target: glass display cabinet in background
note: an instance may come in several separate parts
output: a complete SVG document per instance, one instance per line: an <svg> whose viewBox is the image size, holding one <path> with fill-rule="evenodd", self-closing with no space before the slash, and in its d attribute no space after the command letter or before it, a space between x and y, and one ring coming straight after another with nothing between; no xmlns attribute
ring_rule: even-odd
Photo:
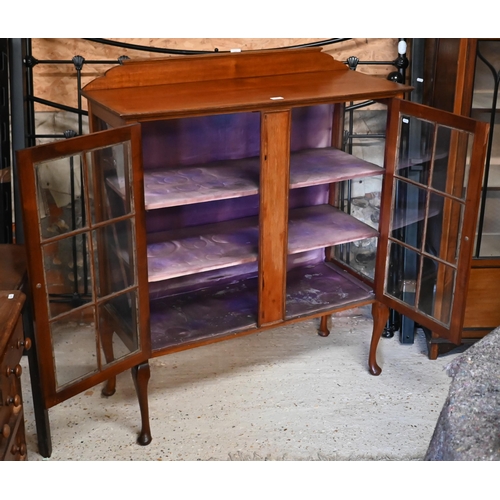
<svg viewBox="0 0 500 500"><path fill-rule="evenodd" d="M500 39L425 39L425 74L423 79L425 104L475 118L490 125L490 135L487 145L483 184L473 256L471 263L471 273L467 298L463 331L463 339L475 340L484 336L500 324L500 306L498 287L500 280L500 154L499 105L498 94L500 75ZM430 356L435 358L442 349L446 349L446 344L436 345L431 349Z"/></svg>

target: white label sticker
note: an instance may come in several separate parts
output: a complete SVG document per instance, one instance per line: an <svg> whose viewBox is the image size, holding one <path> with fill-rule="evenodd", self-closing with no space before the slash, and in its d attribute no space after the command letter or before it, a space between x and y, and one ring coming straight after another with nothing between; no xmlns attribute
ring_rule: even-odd
<svg viewBox="0 0 500 500"><path fill-rule="evenodd" d="M403 123L409 123L409 119L407 118L403 118Z"/></svg>
<svg viewBox="0 0 500 500"><path fill-rule="evenodd" d="M13 299L14 298L14 294L9 294L8 297L8 299Z"/></svg>

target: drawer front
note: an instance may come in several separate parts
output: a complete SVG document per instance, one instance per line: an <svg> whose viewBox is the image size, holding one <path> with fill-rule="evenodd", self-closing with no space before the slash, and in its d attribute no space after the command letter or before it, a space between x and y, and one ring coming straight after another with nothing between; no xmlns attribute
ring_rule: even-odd
<svg viewBox="0 0 500 500"><path fill-rule="evenodd" d="M23 340L23 332L21 318L19 318L13 333L7 344L5 351L0 362L0 423L3 424L11 411L16 410L19 406L21 395L21 379L22 369L20 363L24 347L20 344Z"/></svg>
<svg viewBox="0 0 500 500"><path fill-rule="evenodd" d="M2 426L8 422L12 415L18 415L22 409L22 397L20 381L16 379L12 374L11 377L1 376L0 389L0 426Z"/></svg>
<svg viewBox="0 0 500 500"><path fill-rule="evenodd" d="M20 361L24 351L23 343L24 339L22 321L21 316L17 322L13 332L8 342L4 353L0 353L0 376L4 376L6 373L7 367L14 368Z"/></svg>
<svg viewBox="0 0 500 500"><path fill-rule="evenodd" d="M24 349L22 342L24 338L21 318L19 318L4 351L0 356L0 460L24 460L26 456L26 447L24 439L24 423L21 386L21 377L22 371L20 362Z"/></svg>
<svg viewBox="0 0 500 500"><path fill-rule="evenodd" d="M12 415L10 422L8 431L5 427L0 429L5 435L0 434L0 459L4 461L22 461L27 460L27 449L25 439L24 416L22 411L16 415ZM3 436L8 434L7 438Z"/></svg>

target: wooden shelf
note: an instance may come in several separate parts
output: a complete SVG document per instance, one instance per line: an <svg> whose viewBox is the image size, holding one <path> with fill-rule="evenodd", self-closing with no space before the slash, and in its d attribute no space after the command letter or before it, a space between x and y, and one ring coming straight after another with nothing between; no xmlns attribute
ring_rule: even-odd
<svg viewBox="0 0 500 500"><path fill-rule="evenodd" d="M150 210L254 195L259 193L259 181L260 157L223 161L171 169L157 169L144 172L145 196L145 209ZM335 148L321 148L304 150L292 153L290 160L290 188L292 189L329 183L355 178L383 175L384 169L378 166L352 156ZM123 187L117 178L109 178L108 183L123 198Z"/></svg>
<svg viewBox="0 0 500 500"><path fill-rule="evenodd" d="M290 319L329 311L335 308L341 308L345 306L354 307L358 304L370 301L374 298L373 289L355 278L348 273L338 268L333 264L327 262L307 265L290 270L287 275L286 314L286 319Z"/></svg>
<svg viewBox="0 0 500 500"><path fill-rule="evenodd" d="M152 301L150 307L152 351L157 352L192 343L201 342L223 337L228 337L236 333L257 328L258 288L258 278L254 275L250 274L214 286ZM287 276L286 320L312 314L330 311L348 306L370 302L374 297L372 289L345 272L328 263L317 263L291 269Z"/></svg>
<svg viewBox="0 0 500 500"><path fill-rule="evenodd" d="M237 280L231 279L213 286L197 289L181 294L150 301L150 318L152 351L157 351L202 340L226 336L238 332L251 329L257 326L258 278L253 274L239 276Z"/></svg>
<svg viewBox="0 0 500 500"><path fill-rule="evenodd" d="M380 175L384 174L384 169L372 163L366 161L334 148L319 148L317 149L310 149L292 153L290 159L290 188L294 189L302 187L338 182L351 179Z"/></svg>
<svg viewBox="0 0 500 500"><path fill-rule="evenodd" d="M259 187L259 173L260 161L258 157L235 160L228 160L200 165L164 170L144 171L145 195L145 210L150 210L225 199L236 198L257 194Z"/></svg>
<svg viewBox="0 0 500 500"><path fill-rule="evenodd" d="M191 227L148 235L148 282L154 282L186 275L257 261L258 251L258 217L249 217L231 221Z"/></svg>
<svg viewBox="0 0 500 500"><path fill-rule="evenodd" d="M310 207L291 210L289 216L289 225L288 254L294 254L315 249L338 245L367 238L375 237L379 235L378 231L348 214L328 205L320 205Z"/></svg>
<svg viewBox="0 0 500 500"><path fill-rule="evenodd" d="M493 102L493 90L487 91L475 91L473 95L472 110L475 111L491 111ZM497 99L496 108L497 110L500 109L500 99Z"/></svg>
<svg viewBox="0 0 500 500"><path fill-rule="evenodd" d="M249 217L225 222L185 228L178 230L152 234L148 234L148 264L149 282L153 282L257 261L259 236L257 217ZM294 209L289 211L289 230L288 253L292 254L324 247L337 245L352 241L378 236L378 231L347 214L329 205L319 205L310 207Z"/></svg>
<svg viewBox="0 0 500 500"><path fill-rule="evenodd" d="M490 165L488 180L488 190L500 188L500 158L491 158Z"/></svg>

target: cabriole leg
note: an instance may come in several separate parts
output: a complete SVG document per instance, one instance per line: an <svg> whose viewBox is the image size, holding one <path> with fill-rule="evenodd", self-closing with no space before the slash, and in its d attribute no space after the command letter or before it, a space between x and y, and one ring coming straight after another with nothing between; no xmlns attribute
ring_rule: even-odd
<svg viewBox="0 0 500 500"><path fill-rule="evenodd" d="M142 426L140 434L137 440L138 444L143 446L147 445L151 442L152 438L150 430L149 418L148 399L147 387L150 376L150 367L147 361L136 366L131 369L132 376L138 398L141 415L141 424Z"/></svg>
<svg viewBox="0 0 500 500"><path fill-rule="evenodd" d="M375 302L372 306L373 328L368 361L369 370L372 375L379 375L382 371L376 360L376 353L379 341L389 318L390 311L388 307L379 302Z"/></svg>
<svg viewBox="0 0 500 500"><path fill-rule="evenodd" d="M323 337L327 337L330 333L330 331L328 327L328 320L330 316L326 315L321 317L320 324L318 331L318 335L322 336Z"/></svg>
<svg viewBox="0 0 500 500"><path fill-rule="evenodd" d="M112 328L110 319L104 315L101 319L100 331L101 343L107 365L114 361L113 340L114 329ZM116 376L112 376L105 384L101 392L103 396L108 397L112 396L116 390Z"/></svg>
<svg viewBox="0 0 500 500"><path fill-rule="evenodd" d="M106 397L109 397L113 395L116 391L116 376L113 376L108 379L102 389L101 394Z"/></svg>

